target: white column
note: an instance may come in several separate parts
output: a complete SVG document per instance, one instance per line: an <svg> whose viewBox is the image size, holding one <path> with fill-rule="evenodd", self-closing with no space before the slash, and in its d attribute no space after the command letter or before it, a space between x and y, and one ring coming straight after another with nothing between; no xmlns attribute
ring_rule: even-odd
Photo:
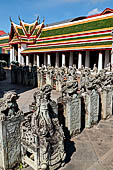
<svg viewBox="0 0 113 170"><path fill-rule="evenodd" d="M30 65L29 64L29 56L26 56L26 66Z"/></svg>
<svg viewBox="0 0 113 170"><path fill-rule="evenodd" d="M12 57L13 61L16 61L16 59L14 47L12 49L12 55L13 53Z"/></svg>
<svg viewBox="0 0 113 170"><path fill-rule="evenodd" d="M18 50L18 60L19 64L23 65L22 64L22 57L20 53L21 53L21 47L19 45Z"/></svg>
<svg viewBox="0 0 113 170"><path fill-rule="evenodd" d="M70 52L69 61L69 66L73 66L73 52Z"/></svg>
<svg viewBox="0 0 113 170"><path fill-rule="evenodd" d="M39 59L39 55L37 55L37 67L41 66L40 65Z"/></svg>
<svg viewBox="0 0 113 170"><path fill-rule="evenodd" d="M99 72L102 68L102 52L99 52L98 65L98 70Z"/></svg>
<svg viewBox="0 0 113 170"><path fill-rule="evenodd" d="M10 64L13 60L13 49L14 48L10 47Z"/></svg>
<svg viewBox="0 0 113 170"><path fill-rule="evenodd" d="M26 50L26 44L22 44L20 45L19 43L18 48L18 62L22 65L26 64L24 62L24 58L21 54L21 53L25 48Z"/></svg>
<svg viewBox="0 0 113 170"><path fill-rule="evenodd" d="M44 53L44 64L46 67L46 53Z"/></svg>
<svg viewBox="0 0 113 170"><path fill-rule="evenodd" d="M51 65L51 59L49 53L47 56L47 64L50 65Z"/></svg>
<svg viewBox="0 0 113 170"><path fill-rule="evenodd" d="M22 57L22 65L25 65L24 56L20 56Z"/></svg>
<svg viewBox="0 0 113 170"><path fill-rule="evenodd" d="M83 53L79 52L78 57L78 69L81 68L82 64L82 54Z"/></svg>
<svg viewBox="0 0 113 170"><path fill-rule="evenodd" d="M85 62L85 67L90 67L90 51L86 51Z"/></svg>
<svg viewBox="0 0 113 170"><path fill-rule="evenodd" d="M62 54L62 67L65 66L65 54Z"/></svg>
<svg viewBox="0 0 113 170"><path fill-rule="evenodd" d="M104 68L108 67L107 66L108 63L109 65L109 50L106 50L105 53L105 59Z"/></svg>
<svg viewBox="0 0 113 170"><path fill-rule="evenodd" d="M59 67L59 52L56 52L56 56L55 67Z"/></svg>

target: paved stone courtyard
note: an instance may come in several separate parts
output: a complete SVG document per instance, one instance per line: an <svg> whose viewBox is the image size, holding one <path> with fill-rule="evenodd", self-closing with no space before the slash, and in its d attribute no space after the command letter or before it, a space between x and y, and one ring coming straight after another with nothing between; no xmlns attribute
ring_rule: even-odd
<svg viewBox="0 0 113 170"><path fill-rule="evenodd" d="M66 143L66 151L68 156L66 160L66 165L62 168L59 169L64 170L113 170L113 117L112 117L108 120L101 120L98 125L90 129L86 129L82 131L82 133ZM21 96L18 100L19 107L25 112L28 111L29 105L32 102L33 98L33 94L36 90L36 88L32 89L31 88L22 86L14 85L10 83L10 72L11 71L7 70L7 79L3 81L0 81L0 97L2 97L3 93L6 91L10 90L14 90ZM56 93L54 90L51 97L55 100L59 97L60 93ZM31 170L31 168L26 168L26 170Z"/></svg>

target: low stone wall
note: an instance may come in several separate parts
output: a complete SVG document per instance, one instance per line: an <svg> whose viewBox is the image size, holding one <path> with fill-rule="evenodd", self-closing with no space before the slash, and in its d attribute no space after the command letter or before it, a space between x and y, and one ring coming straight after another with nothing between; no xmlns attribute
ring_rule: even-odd
<svg viewBox="0 0 113 170"><path fill-rule="evenodd" d="M27 67L22 67L14 66L14 64L11 68L11 83L15 84L19 84L27 86L36 87L37 87L38 83L37 82L37 69L36 67L30 68L26 66Z"/></svg>
<svg viewBox="0 0 113 170"><path fill-rule="evenodd" d="M7 79L6 78L6 73L3 68L3 67L0 66L0 81Z"/></svg>

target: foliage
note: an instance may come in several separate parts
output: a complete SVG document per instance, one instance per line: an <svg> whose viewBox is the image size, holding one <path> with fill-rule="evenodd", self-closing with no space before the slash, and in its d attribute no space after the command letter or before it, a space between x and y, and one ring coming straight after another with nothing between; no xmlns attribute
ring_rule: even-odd
<svg viewBox="0 0 113 170"><path fill-rule="evenodd" d="M19 62L17 61L12 61L11 64L14 65L19 66Z"/></svg>
<svg viewBox="0 0 113 170"><path fill-rule="evenodd" d="M0 60L0 65L4 67L8 64L7 63L5 60Z"/></svg>
<svg viewBox="0 0 113 170"><path fill-rule="evenodd" d="M21 163L20 162L19 168L22 169L23 168L23 164Z"/></svg>

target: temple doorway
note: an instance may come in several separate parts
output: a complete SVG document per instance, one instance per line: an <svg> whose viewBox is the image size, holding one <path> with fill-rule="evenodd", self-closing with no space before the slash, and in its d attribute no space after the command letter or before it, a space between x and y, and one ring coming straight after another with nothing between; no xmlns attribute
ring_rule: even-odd
<svg viewBox="0 0 113 170"><path fill-rule="evenodd" d="M57 53L52 53L50 54L51 58L51 66L55 67L56 54Z"/></svg>
<svg viewBox="0 0 113 170"><path fill-rule="evenodd" d="M44 65L44 55L45 54L41 53L39 55L39 66L42 67L40 66Z"/></svg>
<svg viewBox="0 0 113 170"><path fill-rule="evenodd" d="M90 68L93 69L94 65L95 63L97 68L98 68L98 63L99 51L90 51Z"/></svg>
<svg viewBox="0 0 113 170"><path fill-rule="evenodd" d="M76 65L77 69L78 67L78 52L76 50L73 55L73 64Z"/></svg>

